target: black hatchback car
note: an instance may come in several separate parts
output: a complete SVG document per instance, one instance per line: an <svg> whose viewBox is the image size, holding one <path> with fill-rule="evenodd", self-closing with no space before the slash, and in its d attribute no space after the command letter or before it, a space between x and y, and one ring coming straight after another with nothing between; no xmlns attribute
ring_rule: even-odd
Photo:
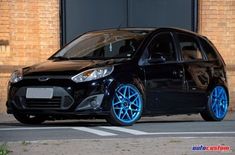
<svg viewBox="0 0 235 155"><path fill-rule="evenodd" d="M228 110L229 102L225 63L213 44L205 37L189 31L173 28L123 28L119 29L112 29L90 32L84 34L75 39L53 55L45 62L21 69L12 73L10 80L8 89L7 112L14 115L19 122L30 124L41 123L46 120L55 119L78 118L104 118L113 125L131 125L144 116L184 114L200 113L203 119L207 121L221 121L225 117Z"/></svg>

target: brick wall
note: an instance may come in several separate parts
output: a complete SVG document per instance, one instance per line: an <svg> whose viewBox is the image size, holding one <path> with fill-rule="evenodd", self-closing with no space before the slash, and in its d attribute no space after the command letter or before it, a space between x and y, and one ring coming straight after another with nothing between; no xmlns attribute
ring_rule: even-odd
<svg viewBox="0 0 235 155"><path fill-rule="evenodd" d="M235 109L235 0L200 0L199 3L199 33L200 33L208 37L215 45L220 52L224 59L227 65L229 83L231 108Z"/></svg>
<svg viewBox="0 0 235 155"><path fill-rule="evenodd" d="M0 0L0 112L5 111L6 89L7 82L11 71L15 68L29 65L37 63L43 61L54 52L59 48L59 38L60 33L59 28L59 0L38 0L40 1L32 0Z"/></svg>
<svg viewBox="0 0 235 155"><path fill-rule="evenodd" d="M6 89L8 79L10 74L9 71L15 68L33 64L44 60L55 51L59 48L59 0L38 0L40 1L32 0L0 0L0 113L5 111ZM199 33L200 33L208 37L216 46L224 58L227 64L230 88L230 93L233 109L235 106L235 41L235 0L199 0Z"/></svg>

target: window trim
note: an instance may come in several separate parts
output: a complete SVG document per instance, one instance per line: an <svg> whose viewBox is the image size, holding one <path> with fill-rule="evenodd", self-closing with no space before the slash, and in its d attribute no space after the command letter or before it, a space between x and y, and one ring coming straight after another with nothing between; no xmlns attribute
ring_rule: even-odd
<svg viewBox="0 0 235 155"><path fill-rule="evenodd" d="M218 60L218 56L219 58L218 53L217 49L214 48L216 47L212 46L214 45L209 42L208 41L208 40L202 37L198 37L199 43L200 41L201 49L202 47L204 54L205 52L205 56L208 62L209 61L214 61ZM206 51L203 45L202 46L203 42L202 44L203 40L207 45L208 43L208 47L209 46L215 51L213 51L216 56L217 57L210 60L209 59L206 53L208 53L204 51Z"/></svg>

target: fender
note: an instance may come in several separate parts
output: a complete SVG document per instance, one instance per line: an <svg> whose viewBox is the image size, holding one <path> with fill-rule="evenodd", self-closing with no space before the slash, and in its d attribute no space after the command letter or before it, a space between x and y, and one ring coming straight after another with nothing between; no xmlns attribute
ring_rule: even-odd
<svg viewBox="0 0 235 155"><path fill-rule="evenodd" d="M109 95L104 97L106 97L105 101L106 100L108 102L103 103L103 108L108 111L110 108L112 100L112 98L115 92L115 89L122 84L131 84L137 87L137 88L140 92L142 96L143 102L143 109L145 109L145 103L146 99L144 83L142 81L136 74L127 74L123 72L118 75L119 78L113 78L112 82L109 84L107 90ZM120 78L121 77L123 78Z"/></svg>

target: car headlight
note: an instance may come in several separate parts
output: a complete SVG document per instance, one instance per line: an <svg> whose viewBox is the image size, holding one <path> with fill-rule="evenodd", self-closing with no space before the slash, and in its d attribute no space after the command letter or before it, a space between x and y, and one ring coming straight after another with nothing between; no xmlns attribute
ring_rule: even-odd
<svg viewBox="0 0 235 155"><path fill-rule="evenodd" d="M88 70L87 70L74 76L71 78L74 82L78 83L80 82L84 82L94 80L101 78L102 78L111 74L113 70L114 67L112 66L108 67L96 68Z"/></svg>
<svg viewBox="0 0 235 155"><path fill-rule="evenodd" d="M14 71L11 75L10 80L11 83L16 83L22 80L23 79L22 70L18 70Z"/></svg>

